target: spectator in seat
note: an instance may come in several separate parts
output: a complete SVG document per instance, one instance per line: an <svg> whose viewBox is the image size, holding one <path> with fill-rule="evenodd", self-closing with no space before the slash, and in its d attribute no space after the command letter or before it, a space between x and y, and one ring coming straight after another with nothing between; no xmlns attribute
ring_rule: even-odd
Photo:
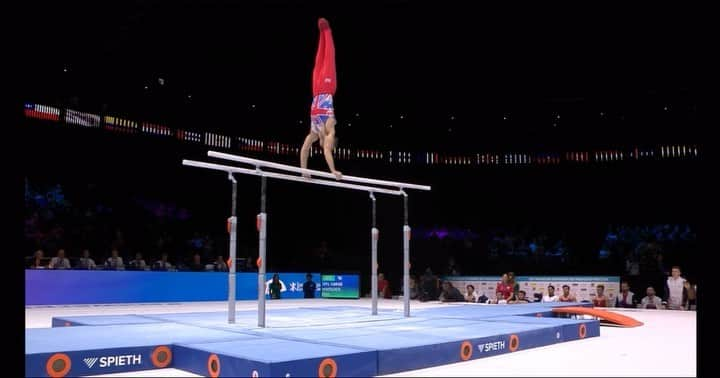
<svg viewBox="0 0 720 378"><path fill-rule="evenodd" d="M378 276L378 286L377 284L379 298L380 297L381 298L391 299L392 297L392 293L390 289L390 285L388 280L386 280L383 273L379 273Z"/></svg>
<svg viewBox="0 0 720 378"><path fill-rule="evenodd" d="M542 302L545 303L552 302L556 302L559 300L559 296L555 294L555 289L553 285L549 285L547 289L547 295L543 295Z"/></svg>
<svg viewBox="0 0 720 378"><path fill-rule="evenodd" d="M466 290L465 301L474 303L478 301L478 295L473 285L470 284L466 286Z"/></svg>
<svg viewBox="0 0 720 378"><path fill-rule="evenodd" d="M44 254L43 250L38 249L34 254L32 258L31 263L29 268L32 269L45 269L46 267L43 262L44 258Z"/></svg>
<svg viewBox="0 0 720 378"><path fill-rule="evenodd" d="M561 302L577 302L575 295L571 294L569 285L563 285L562 287L563 293L559 296L558 301Z"/></svg>
<svg viewBox="0 0 720 378"><path fill-rule="evenodd" d="M214 261L214 266L213 270L217 272L228 272L228 267L222 255L218 256L217 257L217 258L215 262Z"/></svg>
<svg viewBox="0 0 720 378"><path fill-rule="evenodd" d="M199 253L195 253L193 256L193 260L189 267L191 271L199 272L201 271L205 271L205 264L202 264L201 257Z"/></svg>
<svg viewBox="0 0 720 378"><path fill-rule="evenodd" d="M450 281L444 281L442 285L443 290L439 299L443 302L464 302L465 299L460 291L455 287L454 287Z"/></svg>
<svg viewBox="0 0 720 378"><path fill-rule="evenodd" d="M608 299L604 294L604 289L605 289L604 285L600 284L596 286L596 295L594 299L592 301L594 307L608 307Z"/></svg>
<svg viewBox="0 0 720 378"><path fill-rule="evenodd" d="M646 289L646 297L643 298L641 302L641 308L650 309L661 309L663 308L661 299L655 295L655 289L651 286Z"/></svg>
<svg viewBox="0 0 720 378"><path fill-rule="evenodd" d="M508 302L504 297L504 293L500 291L496 291L496 297L494 298L488 299L487 303L490 304L507 304Z"/></svg>
<svg viewBox="0 0 720 378"><path fill-rule="evenodd" d="M620 292L616 298L616 307L632 308L636 306L634 306L633 299L634 293L629 290L629 283L624 280L621 284Z"/></svg>
<svg viewBox="0 0 720 378"><path fill-rule="evenodd" d="M173 267L171 263L169 263L168 258L168 254L166 253L162 253L161 258L160 260L156 261L153 265L153 270L162 271L167 271L172 270Z"/></svg>
<svg viewBox="0 0 720 378"><path fill-rule="evenodd" d="M483 292L478 298L477 301L479 303L487 303L489 299Z"/></svg>
<svg viewBox="0 0 720 378"><path fill-rule="evenodd" d="M76 269L87 270L91 270L96 269L96 264L94 260L90 257L90 254L89 249L84 249L82 253L82 257L78 260L78 264L76 265Z"/></svg>
<svg viewBox="0 0 720 378"><path fill-rule="evenodd" d="M517 296L515 300L508 302L510 304L519 304L530 303L530 302L526 297L526 292L522 290L519 290L517 294Z"/></svg>
<svg viewBox="0 0 720 378"><path fill-rule="evenodd" d="M146 270L147 266L147 265L141 253L140 254L139 252L135 254L135 258L131 261L130 260L129 266L131 270Z"/></svg>
<svg viewBox="0 0 720 378"><path fill-rule="evenodd" d="M303 283L303 288L304 298L315 298L315 294L317 287L316 283L312 280L312 274L307 272L306 277L306 282Z"/></svg>
<svg viewBox="0 0 720 378"><path fill-rule="evenodd" d="M125 267L123 261L122 257L119 256L119 251L115 248L113 248L111 252L111 256L106 260L105 264L105 268L111 270L124 270Z"/></svg>
<svg viewBox="0 0 720 378"><path fill-rule="evenodd" d="M57 252L57 256L52 258L48 266L49 269L70 269L70 264L69 260L65 256L65 250L60 248Z"/></svg>
<svg viewBox="0 0 720 378"><path fill-rule="evenodd" d="M667 280L665 284L665 293L666 301L668 305L668 309L681 310L685 308L687 304L688 291L685 286L686 280L681 277L681 271L679 266L673 266L671 269L671 275Z"/></svg>

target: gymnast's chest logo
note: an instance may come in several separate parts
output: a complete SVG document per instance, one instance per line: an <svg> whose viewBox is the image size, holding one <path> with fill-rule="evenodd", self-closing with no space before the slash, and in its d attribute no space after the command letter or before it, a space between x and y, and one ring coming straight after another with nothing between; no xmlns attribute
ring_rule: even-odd
<svg viewBox="0 0 720 378"><path fill-rule="evenodd" d="M332 79L330 78L325 78L324 81L326 83L331 83L332 81Z"/></svg>

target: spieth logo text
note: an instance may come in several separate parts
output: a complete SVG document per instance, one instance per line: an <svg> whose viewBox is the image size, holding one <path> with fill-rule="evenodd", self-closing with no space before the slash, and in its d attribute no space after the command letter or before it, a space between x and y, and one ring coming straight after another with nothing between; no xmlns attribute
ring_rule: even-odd
<svg viewBox="0 0 720 378"><path fill-rule="evenodd" d="M122 366L127 366L140 365L142 362L142 355L140 354L130 355L108 356L100 357L84 358L83 360L88 368L92 368L96 365L101 368L109 367Z"/></svg>
<svg viewBox="0 0 720 378"><path fill-rule="evenodd" d="M498 341L496 342L490 342L482 344L479 344L477 347L480 353L481 352L496 351L505 349L506 342L504 341Z"/></svg>

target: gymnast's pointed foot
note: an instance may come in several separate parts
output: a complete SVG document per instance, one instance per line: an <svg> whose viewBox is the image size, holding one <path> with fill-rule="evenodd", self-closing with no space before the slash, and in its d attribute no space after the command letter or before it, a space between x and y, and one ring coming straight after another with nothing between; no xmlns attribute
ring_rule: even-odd
<svg viewBox="0 0 720 378"><path fill-rule="evenodd" d="M329 22L324 18L320 18L318 21L318 26L320 30L329 29Z"/></svg>

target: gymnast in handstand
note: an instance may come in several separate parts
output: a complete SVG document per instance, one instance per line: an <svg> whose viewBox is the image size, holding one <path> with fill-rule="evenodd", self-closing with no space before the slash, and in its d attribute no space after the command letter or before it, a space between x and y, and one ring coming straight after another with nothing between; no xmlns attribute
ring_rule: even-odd
<svg viewBox="0 0 720 378"><path fill-rule="evenodd" d="M313 143L317 141L323 149L323 153L330 171L338 180L342 178L342 173L336 170L333 157L333 151L336 139L335 132L336 119L334 115L333 98L336 88L335 51L330 27L327 19L319 18L318 25L320 32L318 49L316 54L315 65L313 71L313 99L310 113L311 119L310 130L304 141L300 154L301 168L306 169L310 149ZM302 176L309 177L308 173Z"/></svg>

